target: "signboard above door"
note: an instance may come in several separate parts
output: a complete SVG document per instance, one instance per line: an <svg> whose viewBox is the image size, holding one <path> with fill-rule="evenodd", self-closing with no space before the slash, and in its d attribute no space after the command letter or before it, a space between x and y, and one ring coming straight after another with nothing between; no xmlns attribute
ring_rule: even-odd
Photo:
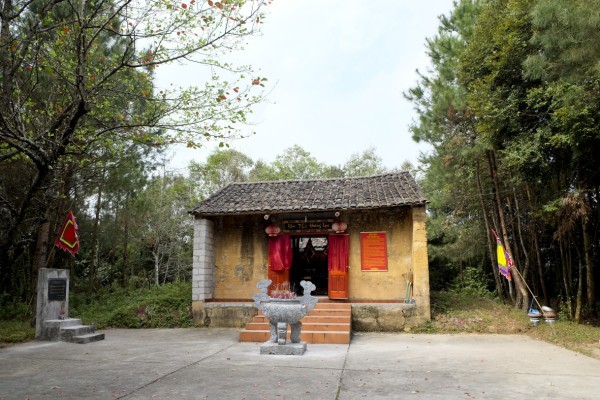
<svg viewBox="0 0 600 400"><path fill-rule="evenodd" d="M284 220L282 224L282 231L285 233L311 233L332 232L333 230L332 226L335 220L331 219L319 219L317 220Z"/></svg>

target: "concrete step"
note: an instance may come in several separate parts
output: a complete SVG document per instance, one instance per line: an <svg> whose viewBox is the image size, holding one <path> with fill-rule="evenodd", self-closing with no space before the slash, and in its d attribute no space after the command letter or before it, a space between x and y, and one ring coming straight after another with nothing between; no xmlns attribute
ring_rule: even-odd
<svg viewBox="0 0 600 400"><path fill-rule="evenodd" d="M319 302L315 305L315 309L344 309L351 310L351 304L349 303L335 303L323 302Z"/></svg>
<svg viewBox="0 0 600 400"><path fill-rule="evenodd" d="M308 315L300 319L302 323L345 323L351 323L351 315L333 316L324 316L312 315ZM254 316L252 322L257 323L269 322L268 318L263 315Z"/></svg>
<svg viewBox="0 0 600 400"><path fill-rule="evenodd" d="M57 328L61 328L78 325L81 325L82 323L81 319L77 318L67 318L60 320L62 319L45 320L43 323L44 328L53 329Z"/></svg>
<svg viewBox="0 0 600 400"><path fill-rule="evenodd" d="M71 341L72 342L74 343L85 344L102 340L106 339L105 338L105 334L103 333L89 333L82 335L74 336Z"/></svg>
<svg viewBox="0 0 600 400"><path fill-rule="evenodd" d="M301 319L302 325L301 340L310 343L322 343L345 344L350 343L351 331L351 304L347 303L331 303L317 303L315 307L311 312ZM269 321L260 310L258 315L253 318L240 333L240 341L245 342L265 342L270 338ZM290 327L286 335L290 336Z"/></svg>
<svg viewBox="0 0 600 400"><path fill-rule="evenodd" d="M75 336L80 336L94 333L95 329L92 325L74 325L72 326L64 327L60 329L59 340L68 342L72 342Z"/></svg>
<svg viewBox="0 0 600 400"><path fill-rule="evenodd" d="M351 316L351 308L346 309L336 308L321 308L319 309L315 309L308 313L307 316ZM258 315L261 316L264 314L259 309Z"/></svg>
<svg viewBox="0 0 600 400"><path fill-rule="evenodd" d="M302 320L302 331L306 330L309 331L350 331L350 323L313 322L309 323ZM269 330L270 325L268 320L263 322L251 322L246 325L245 330ZM290 329L288 325L288 332Z"/></svg>
<svg viewBox="0 0 600 400"><path fill-rule="evenodd" d="M43 340L53 341L60 340L60 333L62 329L73 326L78 326L82 324L81 319L75 318L68 318L66 319L57 319L47 320L43 321L42 327L40 335L38 339Z"/></svg>
<svg viewBox="0 0 600 400"><path fill-rule="evenodd" d="M314 331L302 330L300 337L302 341L314 344L346 344L350 343L350 331ZM266 342L270 337L270 330L249 330L245 329L240 332L240 342ZM288 329L287 339L290 340L290 333Z"/></svg>

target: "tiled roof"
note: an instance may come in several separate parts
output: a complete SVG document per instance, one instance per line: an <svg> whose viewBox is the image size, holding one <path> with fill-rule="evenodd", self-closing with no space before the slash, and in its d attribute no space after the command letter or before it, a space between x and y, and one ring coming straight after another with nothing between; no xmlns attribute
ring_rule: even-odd
<svg viewBox="0 0 600 400"><path fill-rule="evenodd" d="M247 214L269 212L296 212L386 208L409 205L424 205L427 200L409 172L401 172L365 177L307 180L298 180L244 183L232 183L218 191L194 208L190 213L198 215L224 215Z"/></svg>

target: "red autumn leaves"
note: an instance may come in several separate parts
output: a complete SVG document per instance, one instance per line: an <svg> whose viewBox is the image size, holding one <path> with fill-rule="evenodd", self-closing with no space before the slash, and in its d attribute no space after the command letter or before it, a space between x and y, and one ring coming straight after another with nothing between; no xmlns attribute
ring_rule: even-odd
<svg viewBox="0 0 600 400"><path fill-rule="evenodd" d="M221 2L216 2L215 4L212 0L208 0L208 3L210 7L215 6L220 9L222 10L223 8L223 6Z"/></svg>
<svg viewBox="0 0 600 400"><path fill-rule="evenodd" d="M223 10L224 6L223 6L222 2L216 2L216 3L211 0L208 0L207 4L211 7L215 6L221 10ZM182 3L181 6L181 8L186 9L188 8L188 4L186 3ZM194 5L195 1L196 0L191 0L190 3L190 5Z"/></svg>
<svg viewBox="0 0 600 400"><path fill-rule="evenodd" d="M259 85L264 87L263 81L264 81L268 80L266 78L262 78L258 77L260 78L253 78L251 82L253 86ZM217 101L220 102L227 100L227 96L231 93L227 92L222 92L221 90L221 92L217 97ZM237 94L241 91L239 87L235 87L231 90ZM237 101L241 101L241 97L237 96L236 99Z"/></svg>

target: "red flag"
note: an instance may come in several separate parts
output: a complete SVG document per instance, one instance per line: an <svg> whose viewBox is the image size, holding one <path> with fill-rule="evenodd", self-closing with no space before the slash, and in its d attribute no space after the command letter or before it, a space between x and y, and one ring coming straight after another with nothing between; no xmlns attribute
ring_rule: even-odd
<svg viewBox="0 0 600 400"><path fill-rule="evenodd" d="M75 218L70 210L65 221L63 224L58 237L56 240L55 245L68 252L72 255L78 254L79 249L78 228L76 223Z"/></svg>

